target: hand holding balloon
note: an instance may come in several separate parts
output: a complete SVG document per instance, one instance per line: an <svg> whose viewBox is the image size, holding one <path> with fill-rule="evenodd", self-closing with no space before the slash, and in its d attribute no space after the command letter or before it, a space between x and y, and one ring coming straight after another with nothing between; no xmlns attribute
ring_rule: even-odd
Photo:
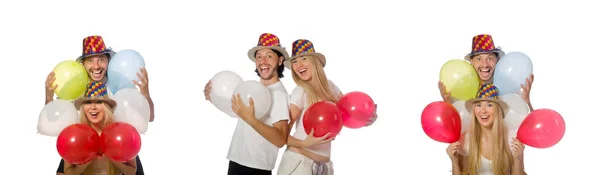
<svg viewBox="0 0 600 175"><path fill-rule="evenodd" d="M377 104L374 104L374 110L372 116L372 118L371 116L365 126L366 127L370 126L376 121L378 117L377 110Z"/></svg>
<svg viewBox="0 0 600 175"><path fill-rule="evenodd" d="M148 79L148 73L145 67L141 67L143 68L140 68L140 72L135 74L137 75L137 76L140 81L138 83L136 80L132 80L133 83L138 87L140 91L145 97L149 97Z"/></svg>
<svg viewBox="0 0 600 175"><path fill-rule="evenodd" d="M255 114L254 116L255 111L254 102L252 98L249 98L249 106L246 106L242 100L240 94L238 94L232 96L232 102L231 100L232 106L232 110L242 119L247 122L257 119L256 118Z"/></svg>
<svg viewBox="0 0 600 175"><path fill-rule="evenodd" d="M335 137L330 137L331 133L331 132L326 134L323 136L319 137L315 137L314 134L314 129L311 129L310 132L304 141L302 142L303 148L309 148L313 146L331 142L331 141L335 139Z"/></svg>
<svg viewBox="0 0 600 175"><path fill-rule="evenodd" d="M526 79L526 83L525 85L521 84L521 90L522 88L521 96L522 98L527 104L530 109L530 110L534 110L533 109L531 105L530 98L529 99L530 95L531 87L534 80L534 75L532 74Z"/></svg>

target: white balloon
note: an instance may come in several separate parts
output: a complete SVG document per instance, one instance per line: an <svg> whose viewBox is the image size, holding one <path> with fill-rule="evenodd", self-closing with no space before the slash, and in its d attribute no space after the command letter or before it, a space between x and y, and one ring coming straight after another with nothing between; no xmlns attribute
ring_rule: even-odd
<svg viewBox="0 0 600 175"><path fill-rule="evenodd" d="M257 119L261 120L269 111L272 102L272 98L269 90L263 85L259 81L249 80L251 81L246 81L241 84L234 90L234 94L240 94L242 100L246 106L249 106L249 98L253 98L255 110L255 115Z"/></svg>
<svg viewBox="0 0 600 175"><path fill-rule="evenodd" d="M45 105L41 112L39 116L37 127L38 133L43 135L50 136L58 136L63 129L70 125L78 123L79 116L78 115L78 110L74 106L72 102L68 100L57 99Z"/></svg>
<svg viewBox="0 0 600 175"><path fill-rule="evenodd" d="M235 88L242 84L243 80L237 73L230 71L221 71L214 76L211 80L211 84L212 88L210 93L211 103L221 111L227 114L232 117L237 117L237 115L232 111L231 106L232 106L231 101L231 97L233 96Z"/></svg>
<svg viewBox="0 0 600 175"><path fill-rule="evenodd" d="M465 106L465 101L456 101L452 104L457 111L458 111L461 118L461 133L463 133L467 131L469 129L472 118L472 117L469 110L468 112Z"/></svg>
<svg viewBox="0 0 600 175"><path fill-rule="evenodd" d="M528 105L522 98L522 97L514 93L509 93L511 94L505 94L500 96L500 99L507 103L509 109L506 116L504 120L505 124L509 129L514 130L518 130L518 129L525 118L530 112L529 106Z"/></svg>
<svg viewBox="0 0 600 175"><path fill-rule="evenodd" d="M124 122L132 125L141 135L147 131L150 117L150 108L149 103L145 97L136 89L130 88L126 88L118 91L112 98L117 104L114 114L114 118L116 122Z"/></svg>

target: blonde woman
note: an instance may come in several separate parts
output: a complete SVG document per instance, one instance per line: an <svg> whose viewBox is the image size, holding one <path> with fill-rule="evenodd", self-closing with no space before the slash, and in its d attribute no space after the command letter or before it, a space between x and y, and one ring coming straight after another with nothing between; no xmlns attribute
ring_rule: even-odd
<svg viewBox="0 0 600 175"><path fill-rule="evenodd" d="M80 123L87 124L97 131L100 134L105 126L110 125L113 121L113 112L116 106L116 102L108 97L106 86L101 82L93 82L88 85L85 93L85 97L75 100L74 103L75 107L80 110ZM103 156L99 156L88 162L81 165L72 164L66 161L64 163L64 174L67 175L136 175L136 158L126 162L115 162Z"/></svg>
<svg viewBox="0 0 600 175"><path fill-rule="evenodd" d="M291 115L290 130L296 123L296 132L290 137L288 137L287 148L282 157L278 171L278 175L298 175L321 174L333 175L333 171L332 162L330 161L331 143L332 139L324 139L330 134L320 137L314 137L311 130L308 135L303 127L302 117L307 108L312 104L319 101L330 101L336 103L343 94L334 83L328 80L324 72L324 67L326 62L324 54L315 52L312 42L302 39L294 41L292 48L292 58L284 63L287 68L292 70L292 75L297 86L293 91L290 97L290 105L289 107ZM368 125L372 124L376 118L374 116Z"/></svg>
<svg viewBox="0 0 600 175"><path fill-rule="evenodd" d="M460 141L449 145L446 150L452 161L452 175L459 175L463 174L474 175L525 175L523 157L524 145L520 141L516 139L516 132L508 129L504 124L503 120L508 110L508 105L504 102L498 99L498 89L492 84L483 84L477 96L478 97L465 102L465 106L472 116L472 121L469 129L461 139Z"/></svg>

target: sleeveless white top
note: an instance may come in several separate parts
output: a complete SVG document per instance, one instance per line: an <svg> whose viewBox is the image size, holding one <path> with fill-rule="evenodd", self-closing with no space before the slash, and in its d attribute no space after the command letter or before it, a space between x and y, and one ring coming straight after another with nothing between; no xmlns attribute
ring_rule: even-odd
<svg viewBox="0 0 600 175"><path fill-rule="evenodd" d="M482 156L481 155L480 162L480 163L478 171L478 175L494 175L492 165L492 161ZM509 145L512 144L512 138L516 137L516 131L512 130L508 130L507 136L508 140L507 141ZM469 143L468 145L469 138L469 134L468 132L465 136L463 146L465 154L466 153L468 153L469 149ZM514 155L514 150L511 149L511 151Z"/></svg>

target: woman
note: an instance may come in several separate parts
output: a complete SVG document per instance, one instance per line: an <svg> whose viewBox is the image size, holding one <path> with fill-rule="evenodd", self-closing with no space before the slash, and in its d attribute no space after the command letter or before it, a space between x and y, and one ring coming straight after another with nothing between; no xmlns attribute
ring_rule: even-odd
<svg viewBox="0 0 600 175"><path fill-rule="evenodd" d="M450 144L446 150L452 161L452 171L454 175L466 174L473 175L525 175L523 157L524 146L520 141L516 139L516 132L507 129L503 121L508 111L508 105L504 102L498 99L498 89L492 84L483 84L476 98L466 101L465 106L472 116L472 121L469 129L461 139L460 141Z"/></svg>
<svg viewBox="0 0 600 175"><path fill-rule="evenodd" d="M80 123L89 125L100 134L105 126L110 125L113 121L113 113L116 106L116 102L108 97L106 86L101 82L93 82L89 84L83 97L74 101L75 108L80 110ZM74 165L65 160L64 169L65 175L136 175L136 158L123 163L121 162L114 162L103 155L97 157L90 161L81 165Z"/></svg>
<svg viewBox="0 0 600 175"><path fill-rule="evenodd" d="M331 142L334 138L328 139L324 139L330 134L320 137L314 137L311 132L307 135L303 125L302 117L307 108L316 102L325 100L326 101L337 102L343 95L336 85L327 79L323 69L326 62L325 56L314 51L313 44L307 40L300 39L295 41L292 48L292 57L284 63L287 68L292 70L292 75L295 82L298 85L293 91L290 98L290 105L291 121L289 125L290 131L294 124L297 124L296 131L292 137L288 137L288 148L284 153L278 171L278 175L291 175L322 174L333 175L332 163L330 160ZM372 124L376 118L376 112L375 115L367 125Z"/></svg>

